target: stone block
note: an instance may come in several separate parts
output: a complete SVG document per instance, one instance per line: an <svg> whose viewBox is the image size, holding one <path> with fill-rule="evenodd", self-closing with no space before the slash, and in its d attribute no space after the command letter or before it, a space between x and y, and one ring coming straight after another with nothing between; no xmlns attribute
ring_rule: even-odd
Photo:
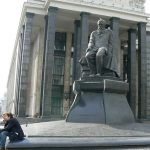
<svg viewBox="0 0 150 150"><path fill-rule="evenodd" d="M6 149L9 150L34 150L32 149L41 150L96 150L105 149L110 150L108 149L114 150L119 149L117 150L134 149L139 149L145 150L150 148L150 138L148 137L31 137L21 142L12 143L8 143L6 146Z"/></svg>
<svg viewBox="0 0 150 150"><path fill-rule="evenodd" d="M106 124L117 123L130 123L134 122L134 117L126 98L126 94L127 94L129 88L128 83L121 81L106 79L101 79L103 80L95 81L82 81L84 80L75 81L73 88L76 95L75 99L67 116L66 120L67 122L94 123L102 123Z"/></svg>

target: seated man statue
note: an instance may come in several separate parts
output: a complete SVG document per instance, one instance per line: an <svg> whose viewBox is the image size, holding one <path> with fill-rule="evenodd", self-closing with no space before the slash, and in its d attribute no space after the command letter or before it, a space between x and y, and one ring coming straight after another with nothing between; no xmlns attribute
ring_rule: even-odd
<svg viewBox="0 0 150 150"><path fill-rule="evenodd" d="M115 56L113 50L113 35L111 30L105 28L106 24L105 20L101 19L99 19L97 23L98 27L98 29L97 30L92 32L90 36L90 38L87 50L86 51L85 57L82 57L80 61L81 66L82 64L83 59L86 59L88 66L90 70L90 76L94 76L96 75L101 76L106 73L104 72L109 72L114 73L115 76L118 76L117 71L117 65Z"/></svg>

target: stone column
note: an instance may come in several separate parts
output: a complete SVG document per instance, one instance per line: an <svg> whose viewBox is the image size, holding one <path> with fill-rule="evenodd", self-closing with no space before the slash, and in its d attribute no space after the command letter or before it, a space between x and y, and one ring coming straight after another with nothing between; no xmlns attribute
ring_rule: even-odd
<svg viewBox="0 0 150 150"><path fill-rule="evenodd" d="M67 113L69 109L70 92L70 76L71 60L71 55L72 39L72 33L69 33L68 31L67 36L66 44L65 59L65 63L64 78L64 92L63 107L63 115L64 117Z"/></svg>
<svg viewBox="0 0 150 150"><path fill-rule="evenodd" d="M23 45L24 33L25 27L23 24L19 39L19 46L17 56L17 68L16 79L16 83L15 96L16 94L15 103L15 114L18 115L19 111L18 113L19 108L18 110L19 104L19 96L20 82L21 69L22 59L22 55Z"/></svg>
<svg viewBox="0 0 150 150"><path fill-rule="evenodd" d="M135 116L136 116L136 85L137 87L136 82L136 30L134 29L129 29L128 32L128 73L129 89L129 97L128 95L129 101L128 99L131 108Z"/></svg>
<svg viewBox="0 0 150 150"><path fill-rule="evenodd" d="M78 62L81 57L80 50L80 39L81 41L80 37L81 39L80 32L80 22L79 20L75 20L74 25L74 46L73 61L73 67L72 80L73 82L78 79L79 79L80 75L80 66L79 62Z"/></svg>
<svg viewBox="0 0 150 150"><path fill-rule="evenodd" d="M43 87L43 95L42 99L43 105L42 112L42 116L49 116L51 113L51 102L52 86L53 74L54 57L54 45L55 39L56 21L56 16L58 9L54 7L49 7L48 12L48 20L47 29L46 42L45 53L44 60L45 58L44 70Z"/></svg>
<svg viewBox="0 0 150 150"><path fill-rule="evenodd" d="M146 101L147 99L147 104L149 103L150 104L150 31L148 31L147 34L146 43L147 57L147 87L146 92L147 90L147 96ZM145 115L150 116L150 105L145 105L147 106L147 114Z"/></svg>
<svg viewBox="0 0 150 150"><path fill-rule="evenodd" d="M146 55L146 23L141 22L139 23L138 24L138 52L139 50L138 57L139 55L138 62L138 70L139 68L138 75L138 117L141 119L146 117L146 86L147 82L146 84L147 77L146 60L147 62Z"/></svg>
<svg viewBox="0 0 150 150"><path fill-rule="evenodd" d="M85 54L86 48L87 50L88 42L89 28L89 13L85 12L83 12L80 14L81 18L81 43L79 44L81 44L80 48L81 52L80 56L84 56Z"/></svg>
<svg viewBox="0 0 150 150"><path fill-rule="evenodd" d="M43 59L42 74L41 87L41 91L40 106L40 116L42 116L43 112L43 106L44 104L43 99L43 95L44 91L43 93L44 83L43 85L44 81L43 83L44 79L44 72L45 58L46 45L47 37L47 31L48 19L48 15L47 15L43 18L45 18L45 22L44 37L44 46Z"/></svg>
<svg viewBox="0 0 150 150"><path fill-rule="evenodd" d="M116 55L117 62L118 66L119 73L120 75L120 45L119 30L120 19L115 17L111 17L113 18L110 18L110 27L113 32L113 42L114 44L113 45L114 55Z"/></svg>
<svg viewBox="0 0 150 150"><path fill-rule="evenodd" d="M29 75L29 69L31 53L31 40L32 28L33 18L34 14L32 13L28 13L27 11L26 16L25 28L24 35L24 40L23 44L22 59L21 70L20 81L19 98L19 103L18 116L25 116L26 114L26 105L28 90L28 86L29 78L28 73Z"/></svg>

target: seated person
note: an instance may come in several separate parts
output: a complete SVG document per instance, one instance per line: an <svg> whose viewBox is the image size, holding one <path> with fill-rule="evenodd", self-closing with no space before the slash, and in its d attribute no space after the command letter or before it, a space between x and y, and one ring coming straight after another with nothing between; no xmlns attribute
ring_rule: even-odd
<svg viewBox="0 0 150 150"><path fill-rule="evenodd" d="M7 113L7 112L3 114L2 117L5 124L4 123L4 128L2 129L0 129L0 150L5 150L6 137L8 136L10 140L10 142L12 142L22 140L24 139L24 133L21 127L21 126L16 118L15 119L11 113Z"/></svg>

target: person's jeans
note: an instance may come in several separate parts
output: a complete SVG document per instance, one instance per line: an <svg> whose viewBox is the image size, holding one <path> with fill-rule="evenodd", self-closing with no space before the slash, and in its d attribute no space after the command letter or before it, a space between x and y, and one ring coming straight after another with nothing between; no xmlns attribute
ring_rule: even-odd
<svg viewBox="0 0 150 150"><path fill-rule="evenodd" d="M6 131L4 131L0 133L0 147L5 147L6 139L8 135L8 132Z"/></svg>

